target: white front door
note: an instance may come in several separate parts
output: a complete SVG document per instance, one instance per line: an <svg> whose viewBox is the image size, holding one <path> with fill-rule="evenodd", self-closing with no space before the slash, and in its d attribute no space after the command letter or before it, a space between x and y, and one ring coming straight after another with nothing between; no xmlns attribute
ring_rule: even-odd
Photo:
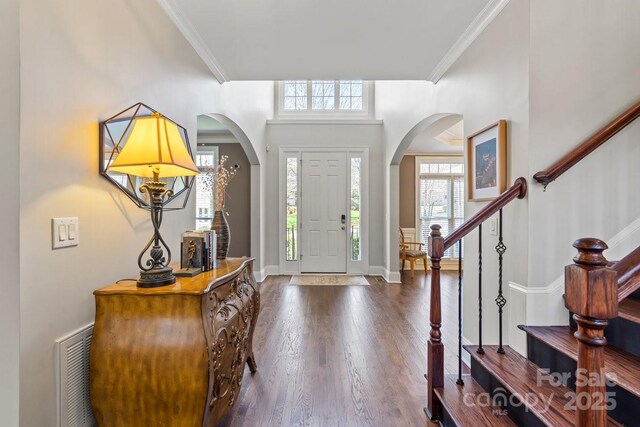
<svg viewBox="0 0 640 427"><path fill-rule="evenodd" d="M346 256L347 240L346 223L347 207L346 153L302 153L301 206L301 251L300 272L345 273L347 264Z"/></svg>

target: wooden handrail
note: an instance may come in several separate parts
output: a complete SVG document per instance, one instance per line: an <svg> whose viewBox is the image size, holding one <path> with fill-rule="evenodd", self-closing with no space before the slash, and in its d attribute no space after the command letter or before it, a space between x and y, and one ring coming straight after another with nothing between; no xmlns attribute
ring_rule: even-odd
<svg viewBox="0 0 640 427"><path fill-rule="evenodd" d="M621 301L640 288L640 247L638 247L612 266L611 269L617 272L618 297L618 301Z"/></svg>
<svg viewBox="0 0 640 427"><path fill-rule="evenodd" d="M555 180L564 173L627 126L640 116L640 102L638 102L599 130L577 147L563 157L546 170L540 171L535 174L533 178L546 187L549 183Z"/></svg>
<svg viewBox="0 0 640 427"><path fill-rule="evenodd" d="M515 198L523 199L527 192L527 183L525 177L519 177L511 187L452 232L446 239L442 237L440 230L441 226L436 224L431 226L428 248L431 262L430 318L431 329L427 346L427 405L425 411L433 422L441 418L442 409L435 392L436 388L444 386L444 348L441 331L442 316L440 272L441 268L440 263L446 249L450 247L493 215Z"/></svg>
<svg viewBox="0 0 640 427"><path fill-rule="evenodd" d="M446 250L493 215L515 198L521 199L525 197L527 193L527 183L525 177L518 177L510 188L483 208L481 210L455 230L444 239L444 250Z"/></svg>

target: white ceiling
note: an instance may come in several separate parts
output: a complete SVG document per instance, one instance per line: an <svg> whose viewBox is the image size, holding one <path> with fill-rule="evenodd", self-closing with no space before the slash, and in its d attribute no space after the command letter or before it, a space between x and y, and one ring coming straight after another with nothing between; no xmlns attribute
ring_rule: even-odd
<svg viewBox="0 0 640 427"><path fill-rule="evenodd" d="M217 120L209 116L205 115L199 115L197 118L197 127L198 133L216 133L214 132L223 133L230 133L226 126L225 126Z"/></svg>
<svg viewBox="0 0 640 427"><path fill-rule="evenodd" d="M237 143L239 142L232 132L223 124L211 117L206 115L199 115L197 119L197 142L199 146L210 144Z"/></svg>
<svg viewBox="0 0 640 427"><path fill-rule="evenodd" d="M448 67L502 9L509 0L266 0L254 1L220 0L158 0L215 75L220 81L235 80L330 79L401 80L437 80Z"/></svg>
<svg viewBox="0 0 640 427"><path fill-rule="evenodd" d="M463 127L463 122L458 115L451 115L440 120L417 135L406 152L416 154L422 153L427 154L462 154L464 150L462 141L464 132Z"/></svg>

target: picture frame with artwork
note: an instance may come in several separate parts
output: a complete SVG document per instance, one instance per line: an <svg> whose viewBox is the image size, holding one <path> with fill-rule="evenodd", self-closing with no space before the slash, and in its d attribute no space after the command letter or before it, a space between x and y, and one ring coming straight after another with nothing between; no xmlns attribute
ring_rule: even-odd
<svg viewBox="0 0 640 427"><path fill-rule="evenodd" d="M467 137L467 193L469 201L481 201L492 200L507 190L507 120L500 120Z"/></svg>

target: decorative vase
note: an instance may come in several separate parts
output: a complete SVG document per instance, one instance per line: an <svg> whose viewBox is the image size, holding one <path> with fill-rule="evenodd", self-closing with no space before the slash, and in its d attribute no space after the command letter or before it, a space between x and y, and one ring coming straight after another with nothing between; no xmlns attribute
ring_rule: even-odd
<svg viewBox="0 0 640 427"><path fill-rule="evenodd" d="M214 216L212 223L211 229L215 231L217 244L216 251L216 259L226 259L230 242L230 232L228 224L225 213L222 211L215 211Z"/></svg>

